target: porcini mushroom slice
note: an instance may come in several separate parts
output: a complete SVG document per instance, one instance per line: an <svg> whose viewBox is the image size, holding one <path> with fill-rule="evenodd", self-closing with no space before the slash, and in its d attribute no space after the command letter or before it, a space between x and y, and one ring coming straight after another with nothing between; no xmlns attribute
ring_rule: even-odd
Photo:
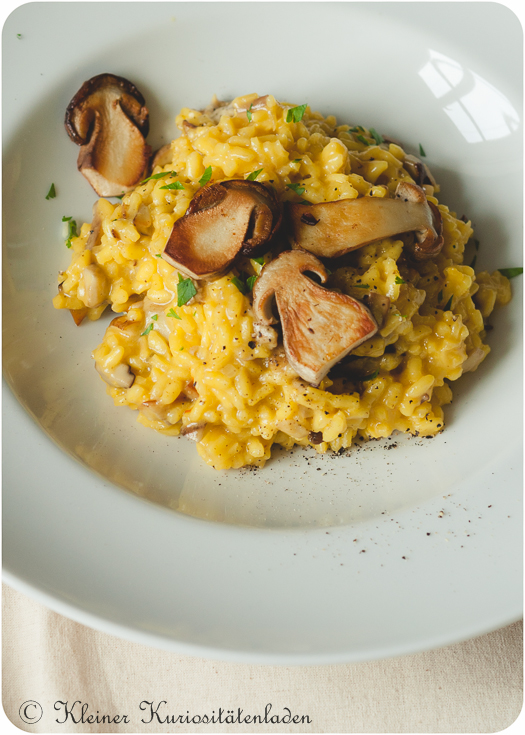
<svg viewBox="0 0 525 735"><path fill-rule="evenodd" d="M148 113L143 96L133 84L124 78L109 74L100 74L85 82L69 104L65 115L65 126L71 140L81 147L77 162L78 168L100 196L117 196L132 189L143 177L148 165L152 150L145 140L149 127Z"/></svg>
<svg viewBox="0 0 525 735"><path fill-rule="evenodd" d="M317 385L333 366L351 350L376 333L377 325L367 308L350 296L325 289L306 276L305 272L316 273L324 283L328 275L321 262L311 254L298 250L284 252L264 267L254 287L254 318L264 324L271 324L277 321L272 311L274 296L282 327L285 354L292 368L307 382Z"/></svg>
<svg viewBox="0 0 525 735"><path fill-rule="evenodd" d="M188 276L199 279L212 277L230 266L237 255L242 254L252 257L268 245L280 224L281 212L278 202L273 192L261 183L242 180L231 180L203 187L192 200L185 215L175 223L163 253L163 258Z"/></svg>
<svg viewBox="0 0 525 735"><path fill-rule="evenodd" d="M430 171L429 167L417 157L411 154L407 154L404 159L403 166L405 169L419 186L427 184L434 186L436 186L436 181Z"/></svg>
<svg viewBox="0 0 525 735"><path fill-rule="evenodd" d="M113 387L122 388L130 388L133 384L135 380L135 375L127 363L120 363L113 368L107 370L97 363L95 363L95 367L98 372L106 383Z"/></svg>
<svg viewBox="0 0 525 735"><path fill-rule="evenodd" d="M425 193L420 187L408 182L399 182L394 198L363 197L309 205L291 204L289 208L293 246L311 252L320 257L338 257L358 248L381 239L412 231L416 233L417 244L412 253L419 259L434 255L441 249L443 242L441 235L441 216L438 209L427 201Z"/></svg>

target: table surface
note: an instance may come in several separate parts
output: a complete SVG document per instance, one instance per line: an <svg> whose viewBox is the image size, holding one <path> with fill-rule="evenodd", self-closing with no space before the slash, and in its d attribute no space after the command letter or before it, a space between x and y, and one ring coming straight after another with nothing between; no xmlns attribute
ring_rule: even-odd
<svg viewBox="0 0 525 735"><path fill-rule="evenodd" d="M481 733L501 731L515 721L522 707L522 622L514 624L478 638L447 647L410 656L357 664L295 667L234 664L179 655L133 643L87 628L54 612L4 584L3 591L3 701L5 714L18 729L30 732L148 732L285 732L395 733L460 732ZM38 722L24 725L19 716L22 703L38 701L44 713ZM222 707L222 724L191 724L169 721L179 716L201 718L205 715L218 717ZM242 718L260 715L263 724L250 725L225 722L229 709L237 719L239 707ZM271 721L271 716L288 717L287 707L298 724ZM96 722L97 716L108 715L112 724ZM84 704L84 721L93 716L92 724L78 722ZM67 701L70 712L67 722L64 706L54 704ZM30 716L38 710L32 704L26 713Z"/></svg>

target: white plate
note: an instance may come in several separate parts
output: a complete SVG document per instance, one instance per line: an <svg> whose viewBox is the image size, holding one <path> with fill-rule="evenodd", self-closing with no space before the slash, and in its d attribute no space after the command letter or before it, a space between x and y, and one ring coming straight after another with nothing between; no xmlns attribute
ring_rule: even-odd
<svg viewBox="0 0 525 735"><path fill-rule="evenodd" d="M494 316L490 356L479 370L459 381L444 433L433 440L405 439L374 443L347 456L317 456L313 451L281 456L261 471L215 472L203 465L190 442L163 437L138 425L132 412L114 408L89 359L108 321L75 327L68 313L52 310L57 271L67 265L69 256L61 241L61 216L88 218L95 195L75 167L77 151L63 130L63 111L83 80L107 70L131 79L146 96L152 124L150 144L158 146L175 135L174 116L182 106L204 106L215 92L222 99L254 91L312 106L345 122L367 125L402 140L414 153L422 142L429 164L442 184L442 201L473 219L480 242L479 269L521 265L521 30L517 18L499 4L150 3L32 3L16 9L4 26L4 185L4 367L9 386L4 397L4 558L7 582L69 616L100 629L149 644L200 655L255 662L312 663L361 660L422 650L478 634L516 620L521 614L520 566L521 520L521 277L513 280L514 300ZM45 201L51 181L56 184L57 199Z"/></svg>

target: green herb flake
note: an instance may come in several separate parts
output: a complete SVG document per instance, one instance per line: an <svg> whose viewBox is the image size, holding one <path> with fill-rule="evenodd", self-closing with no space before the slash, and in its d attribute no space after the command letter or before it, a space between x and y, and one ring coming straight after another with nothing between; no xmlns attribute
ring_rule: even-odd
<svg viewBox="0 0 525 735"><path fill-rule="evenodd" d="M152 320L155 321L159 320L158 319L158 314L156 314L152 316Z"/></svg>
<svg viewBox="0 0 525 735"><path fill-rule="evenodd" d="M71 248L72 246L72 238L78 236L77 228L77 224L75 220L74 221L71 217L66 220L63 219L63 221L68 221L68 233L66 241L66 247Z"/></svg>
<svg viewBox="0 0 525 735"><path fill-rule="evenodd" d="M184 350L184 346L183 346L179 348L179 351L183 351Z"/></svg>
<svg viewBox="0 0 525 735"><path fill-rule="evenodd" d="M510 279L522 274L523 272L523 268L521 267L516 267L512 268L508 268L498 269L501 274L506 277Z"/></svg>
<svg viewBox="0 0 525 735"><path fill-rule="evenodd" d="M265 262L265 258L263 255L262 257L256 258L252 258L252 260L256 263L260 265L263 265Z"/></svg>
<svg viewBox="0 0 525 735"><path fill-rule="evenodd" d="M181 320L181 317L175 312L173 308L172 307L168 313L167 311L167 316L170 317L175 318L179 320Z"/></svg>
<svg viewBox="0 0 525 735"><path fill-rule="evenodd" d="M287 184L287 188L288 188L295 192L296 194L301 195L305 192L305 188L303 187L299 184L295 183L290 183L292 184Z"/></svg>
<svg viewBox="0 0 525 735"><path fill-rule="evenodd" d="M211 178L212 174L212 168L213 167L209 166L205 169L203 176L199 179L199 183L202 187L203 186L209 182Z"/></svg>
<svg viewBox="0 0 525 735"><path fill-rule="evenodd" d="M146 336L151 332L154 327L153 323L150 323L143 333L142 332L141 336Z"/></svg>
<svg viewBox="0 0 525 735"><path fill-rule="evenodd" d="M179 272L179 282L177 285L177 303L178 307L182 306L188 302L192 298L196 295L197 291L193 282L190 278L184 279Z"/></svg>
<svg viewBox="0 0 525 735"><path fill-rule="evenodd" d="M371 145L370 144L369 141L366 140L363 135L357 134L359 135L356 135L357 140L359 140L359 141L367 146Z"/></svg>
<svg viewBox="0 0 525 735"><path fill-rule="evenodd" d="M287 111L286 122L288 123L292 122L296 123L301 121L303 117L305 111L307 107L307 103L303 105L291 108Z"/></svg>
<svg viewBox="0 0 525 735"><path fill-rule="evenodd" d="M115 199L116 198L122 200L124 195L125 195L125 191L124 193L123 191L121 195L116 195Z"/></svg>
<svg viewBox="0 0 525 735"><path fill-rule="evenodd" d="M175 176L178 174L174 171L170 171L166 172L163 172L152 175L140 182L140 186L150 181L151 180L156 180L169 176Z"/></svg>
<svg viewBox="0 0 525 735"><path fill-rule="evenodd" d="M302 162L302 159L300 158L296 158L298 159L294 159L293 162L293 163Z"/></svg>
<svg viewBox="0 0 525 735"><path fill-rule="evenodd" d="M246 180L251 181L255 181L259 175L263 170L262 168L260 169L252 172L247 176Z"/></svg>
<svg viewBox="0 0 525 735"><path fill-rule="evenodd" d="M405 284L406 282L405 280L398 276L396 276L395 280L395 284Z"/></svg>
<svg viewBox="0 0 525 735"><path fill-rule="evenodd" d="M369 381L376 378L379 374L379 370L377 368L377 370L370 374L362 378L362 381Z"/></svg>
<svg viewBox="0 0 525 735"><path fill-rule="evenodd" d="M185 189L184 185L181 182L177 181L161 187L160 188L160 189L171 190L181 190Z"/></svg>
<svg viewBox="0 0 525 735"><path fill-rule="evenodd" d="M374 139L377 145L378 145L384 142L383 138L374 128L370 128L370 133L371 135Z"/></svg>
<svg viewBox="0 0 525 735"><path fill-rule="evenodd" d="M69 217L63 216L62 218L62 222L69 222L72 218L71 216Z"/></svg>
<svg viewBox="0 0 525 735"><path fill-rule="evenodd" d="M56 198L56 191L54 183L52 183L48 192L45 198L48 200Z"/></svg>
<svg viewBox="0 0 525 735"><path fill-rule="evenodd" d="M426 157L426 152L420 142L419 144L419 153L422 157Z"/></svg>
<svg viewBox="0 0 525 735"><path fill-rule="evenodd" d="M233 277L231 281L243 295L248 293L248 288L246 282L240 278L235 276L236 277Z"/></svg>
<svg viewBox="0 0 525 735"><path fill-rule="evenodd" d="M21 39L22 38L22 34L18 33L19 34L16 34L18 39Z"/></svg>
<svg viewBox="0 0 525 735"><path fill-rule="evenodd" d="M252 291L257 278L256 274L247 278L246 283L247 286L249 291Z"/></svg>
<svg viewBox="0 0 525 735"><path fill-rule="evenodd" d="M252 120L252 114L251 110L253 105L253 102L252 102L246 113L248 121L251 122Z"/></svg>
<svg viewBox="0 0 525 735"><path fill-rule="evenodd" d="M162 257L162 254L161 253L157 253L156 255L155 253L155 257L160 258Z"/></svg>
<svg viewBox="0 0 525 735"><path fill-rule="evenodd" d="M368 289L370 288L370 285L368 284L353 284L353 286L357 288Z"/></svg>
<svg viewBox="0 0 525 735"><path fill-rule="evenodd" d="M355 126L351 128L350 127L350 132L354 133L359 132L364 132L364 128L361 126Z"/></svg>
<svg viewBox="0 0 525 735"><path fill-rule="evenodd" d="M447 303L443 309L443 311L449 311L451 308L453 297L452 295L451 295Z"/></svg>

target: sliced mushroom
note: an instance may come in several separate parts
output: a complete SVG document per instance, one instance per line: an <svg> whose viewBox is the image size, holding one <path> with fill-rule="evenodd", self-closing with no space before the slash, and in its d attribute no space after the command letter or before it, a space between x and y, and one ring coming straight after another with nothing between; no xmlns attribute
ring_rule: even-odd
<svg viewBox="0 0 525 735"><path fill-rule="evenodd" d="M285 353L292 368L305 380L314 385L318 385L333 365L377 331L377 325L369 311L364 305L347 295L325 289L303 274L308 271L317 274L324 283L327 278L326 270L320 261L309 253L298 250L284 252L264 267L254 287L254 313L257 320L267 325L277 321L272 312L272 304L274 296L282 327Z"/></svg>
<svg viewBox="0 0 525 735"><path fill-rule="evenodd" d="M206 425L205 423L192 423L182 427L181 431L181 435L196 442L198 442L202 439Z"/></svg>
<svg viewBox="0 0 525 735"><path fill-rule="evenodd" d="M363 301L369 309L378 325L379 330L383 326L387 316L390 304L390 298L373 291L363 297Z"/></svg>
<svg viewBox="0 0 525 735"><path fill-rule="evenodd" d="M79 299L89 308L94 308L101 305L107 298L109 294L109 285L106 276L99 265L93 264L84 268L80 275L77 293Z"/></svg>
<svg viewBox="0 0 525 735"><path fill-rule="evenodd" d="M85 82L69 104L65 115L65 126L71 140L81 147L77 163L78 168L100 196L117 196L132 189L144 176L151 154L151 147L144 142L149 128L148 113L143 96L133 84L124 78L107 73L96 76Z"/></svg>
<svg viewBox="0 0 525 735"><path fill-rule="evenodd" d="M102 222L104 215L104 204L102 204L102 200L98 199L94 204L92 210L92 219L91 228L86 243L86 249L90 250L100 243L100 239L102 230Z"/></svg>
<svg viewBox="0 0 525 735"><path fill-rule="evenodd" d="M394 198L363 197L309 205L289 204L293 244L294 248L301 248L321 257L338 257L360 247L384 238L415 231L417 242L413 248L413 255L418 259L425 259L438 253L443 245L441 216L436 206L427 201L425 193L420 187L408 182L399 182ZM313 225L313 219L319 220Z"/></svg>
<svg viewBox="0 0 525 735"><path fill-rule="evenodd" d="M231 180L210 185L201 189L191 201L186 214L175 223L162 256L165 260L190 277L200 279L215 276L230 266L238 254L254 257L266 247L279 227L281 219L281 210L274 192L261 183L244 180Z"/></svg>
<svg viewBox="0 0 525 735"><path fill-rule="evenodd" d="M157 166L163 167L171 163L172 157L172 149L171 142L163 146L154 153L151 164L151 171Z"/></svg>
<svg viewBox="0 0 525 735"><path fill-rule="evenodd" d="M430 171L429 167L417 157L411 154L406 154L403 165L405 169L415 181L417 185L422 186L426 184L436 187L436 181Z"/></svg>
<svg viewBox="0 0 525 735"><path fill-rule="evenodd" d="M277 347L278 334L274 328L266 324L254 323L254 337L256 344L263 345L273 350Z"/></svg>
<svg viewBox="0 0 525 735"><path fill-rule="evenodd" d="M119 363L115 368L109 369L105 369L97 363L94 364L97 371L106 383L113 387L122 388L130 388L133 384L135 380L135 375L127 363Z"/></svg>

